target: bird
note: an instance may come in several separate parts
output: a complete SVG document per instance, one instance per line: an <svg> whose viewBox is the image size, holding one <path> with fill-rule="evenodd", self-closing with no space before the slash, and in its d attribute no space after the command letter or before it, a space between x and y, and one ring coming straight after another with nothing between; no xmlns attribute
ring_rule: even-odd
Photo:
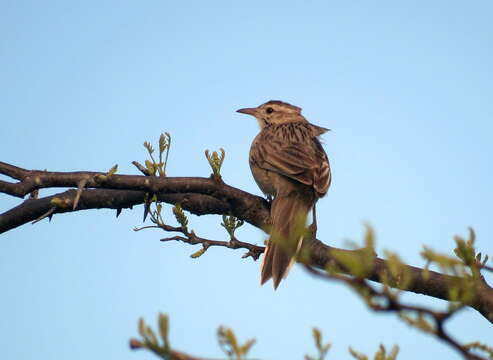
<svg viewBox="0 0 493 360"><path fill-rule="evenodd" d="M311 124L301 113L301 108L279 100L271 100L255 108L241 108L237 112L255 117L261 130L250 145L249 162L253 177L262 192L272 199L270 213L272 222L269 237L261 266L261 285L271 279L276 290L282 279L286 277L295 255L301 246L303 238L300 226L304 230L308 213L313 210L313 225L316 230L315 205L318 199L326 195L331 183L331 171L328 157L321 144L319 137L330 129Z"/></svg>

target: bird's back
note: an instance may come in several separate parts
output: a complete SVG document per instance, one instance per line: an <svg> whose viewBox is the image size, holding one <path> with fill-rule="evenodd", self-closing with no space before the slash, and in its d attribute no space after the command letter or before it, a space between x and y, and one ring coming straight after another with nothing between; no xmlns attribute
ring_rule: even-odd
<svg viewBox="0 0 493 360"><path fill-rule="evenodd" d="M321 131L326 129L315 126L305 121L295 121L278 124L272 124L264 127L254 140L250 150L250 164L254 177L263 176L262 170L273 172L305 185L312 187L318 197L324 196L327 191L331 181L330 167L327 156L318 138ZM262 191L268 194L275 195L272 191Z"/></svg>

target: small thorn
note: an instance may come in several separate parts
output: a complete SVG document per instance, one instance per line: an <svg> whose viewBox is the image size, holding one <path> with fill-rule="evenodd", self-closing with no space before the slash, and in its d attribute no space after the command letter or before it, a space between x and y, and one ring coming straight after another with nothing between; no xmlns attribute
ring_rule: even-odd
<svg viewBox="0 0 493 360"><path fill-rule="evenodd" d="M147 200L144 203L144 210L143 221L144 223L150 211L150 207L152 203L152 196L148 196Z"/></svg>
<svg viewBox="0 0 493 360"><path fill-rule="evenodd" d="M73 210L75 210L76 209L82 192L84 188L87 183L88 179L86 178L79 180L77 192L73 203Z"/></svg>
<svg viewBox="0 0 493 360"><path fill-rule="evenodd" d="M136 161L132 161L132 163L142 174L146 176L150 176L151 175L147 169L142 165Z"/></svg>
<svg viewBox="0 0 493 360"><path fill-rule="evenodd" d="M47 217L48 217L51 222L51 219L55 210L56 210L56 207L51 207L47 212L36 219L31 223L34 224L42 220Z"/></svg>
<svg viewBox="0 0 493 360"><path fill-rule="evenodd" d="M118 218L122 211L122 208L118 208L116 211L116 217Z"/></svg>

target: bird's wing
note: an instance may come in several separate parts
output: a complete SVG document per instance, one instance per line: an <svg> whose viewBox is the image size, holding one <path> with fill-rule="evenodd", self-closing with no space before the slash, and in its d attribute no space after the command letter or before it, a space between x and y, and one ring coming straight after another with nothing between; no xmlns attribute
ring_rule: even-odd
<svg viewBox="0 0 493 360"><path fill-rule="evenodd" d="M266 170L273 171L309 186L313 186L315 191L321 196L325 194L330 184L330 170L327 156L325 152L317 139L313 138L311 143L286 143L280 139L276 138L270 138L269 141L259 141L253 149L251 156L251 160L258 166Z"/></svg>

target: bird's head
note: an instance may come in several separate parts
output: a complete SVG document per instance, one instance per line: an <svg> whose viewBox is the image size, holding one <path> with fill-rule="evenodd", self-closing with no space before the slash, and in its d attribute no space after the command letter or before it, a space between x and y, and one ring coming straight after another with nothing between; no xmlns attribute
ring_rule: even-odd
<svg viewBox="0 0 493 360"><path fill-rule="evenodd" d="M277 100L271 100L255 108L245 108L237 110L237 112L254 116L258 122L261 129L268 125L273 124L277 124L300 121L306 121L304 117L300 114L302 109L293 105Z"/></svg>

